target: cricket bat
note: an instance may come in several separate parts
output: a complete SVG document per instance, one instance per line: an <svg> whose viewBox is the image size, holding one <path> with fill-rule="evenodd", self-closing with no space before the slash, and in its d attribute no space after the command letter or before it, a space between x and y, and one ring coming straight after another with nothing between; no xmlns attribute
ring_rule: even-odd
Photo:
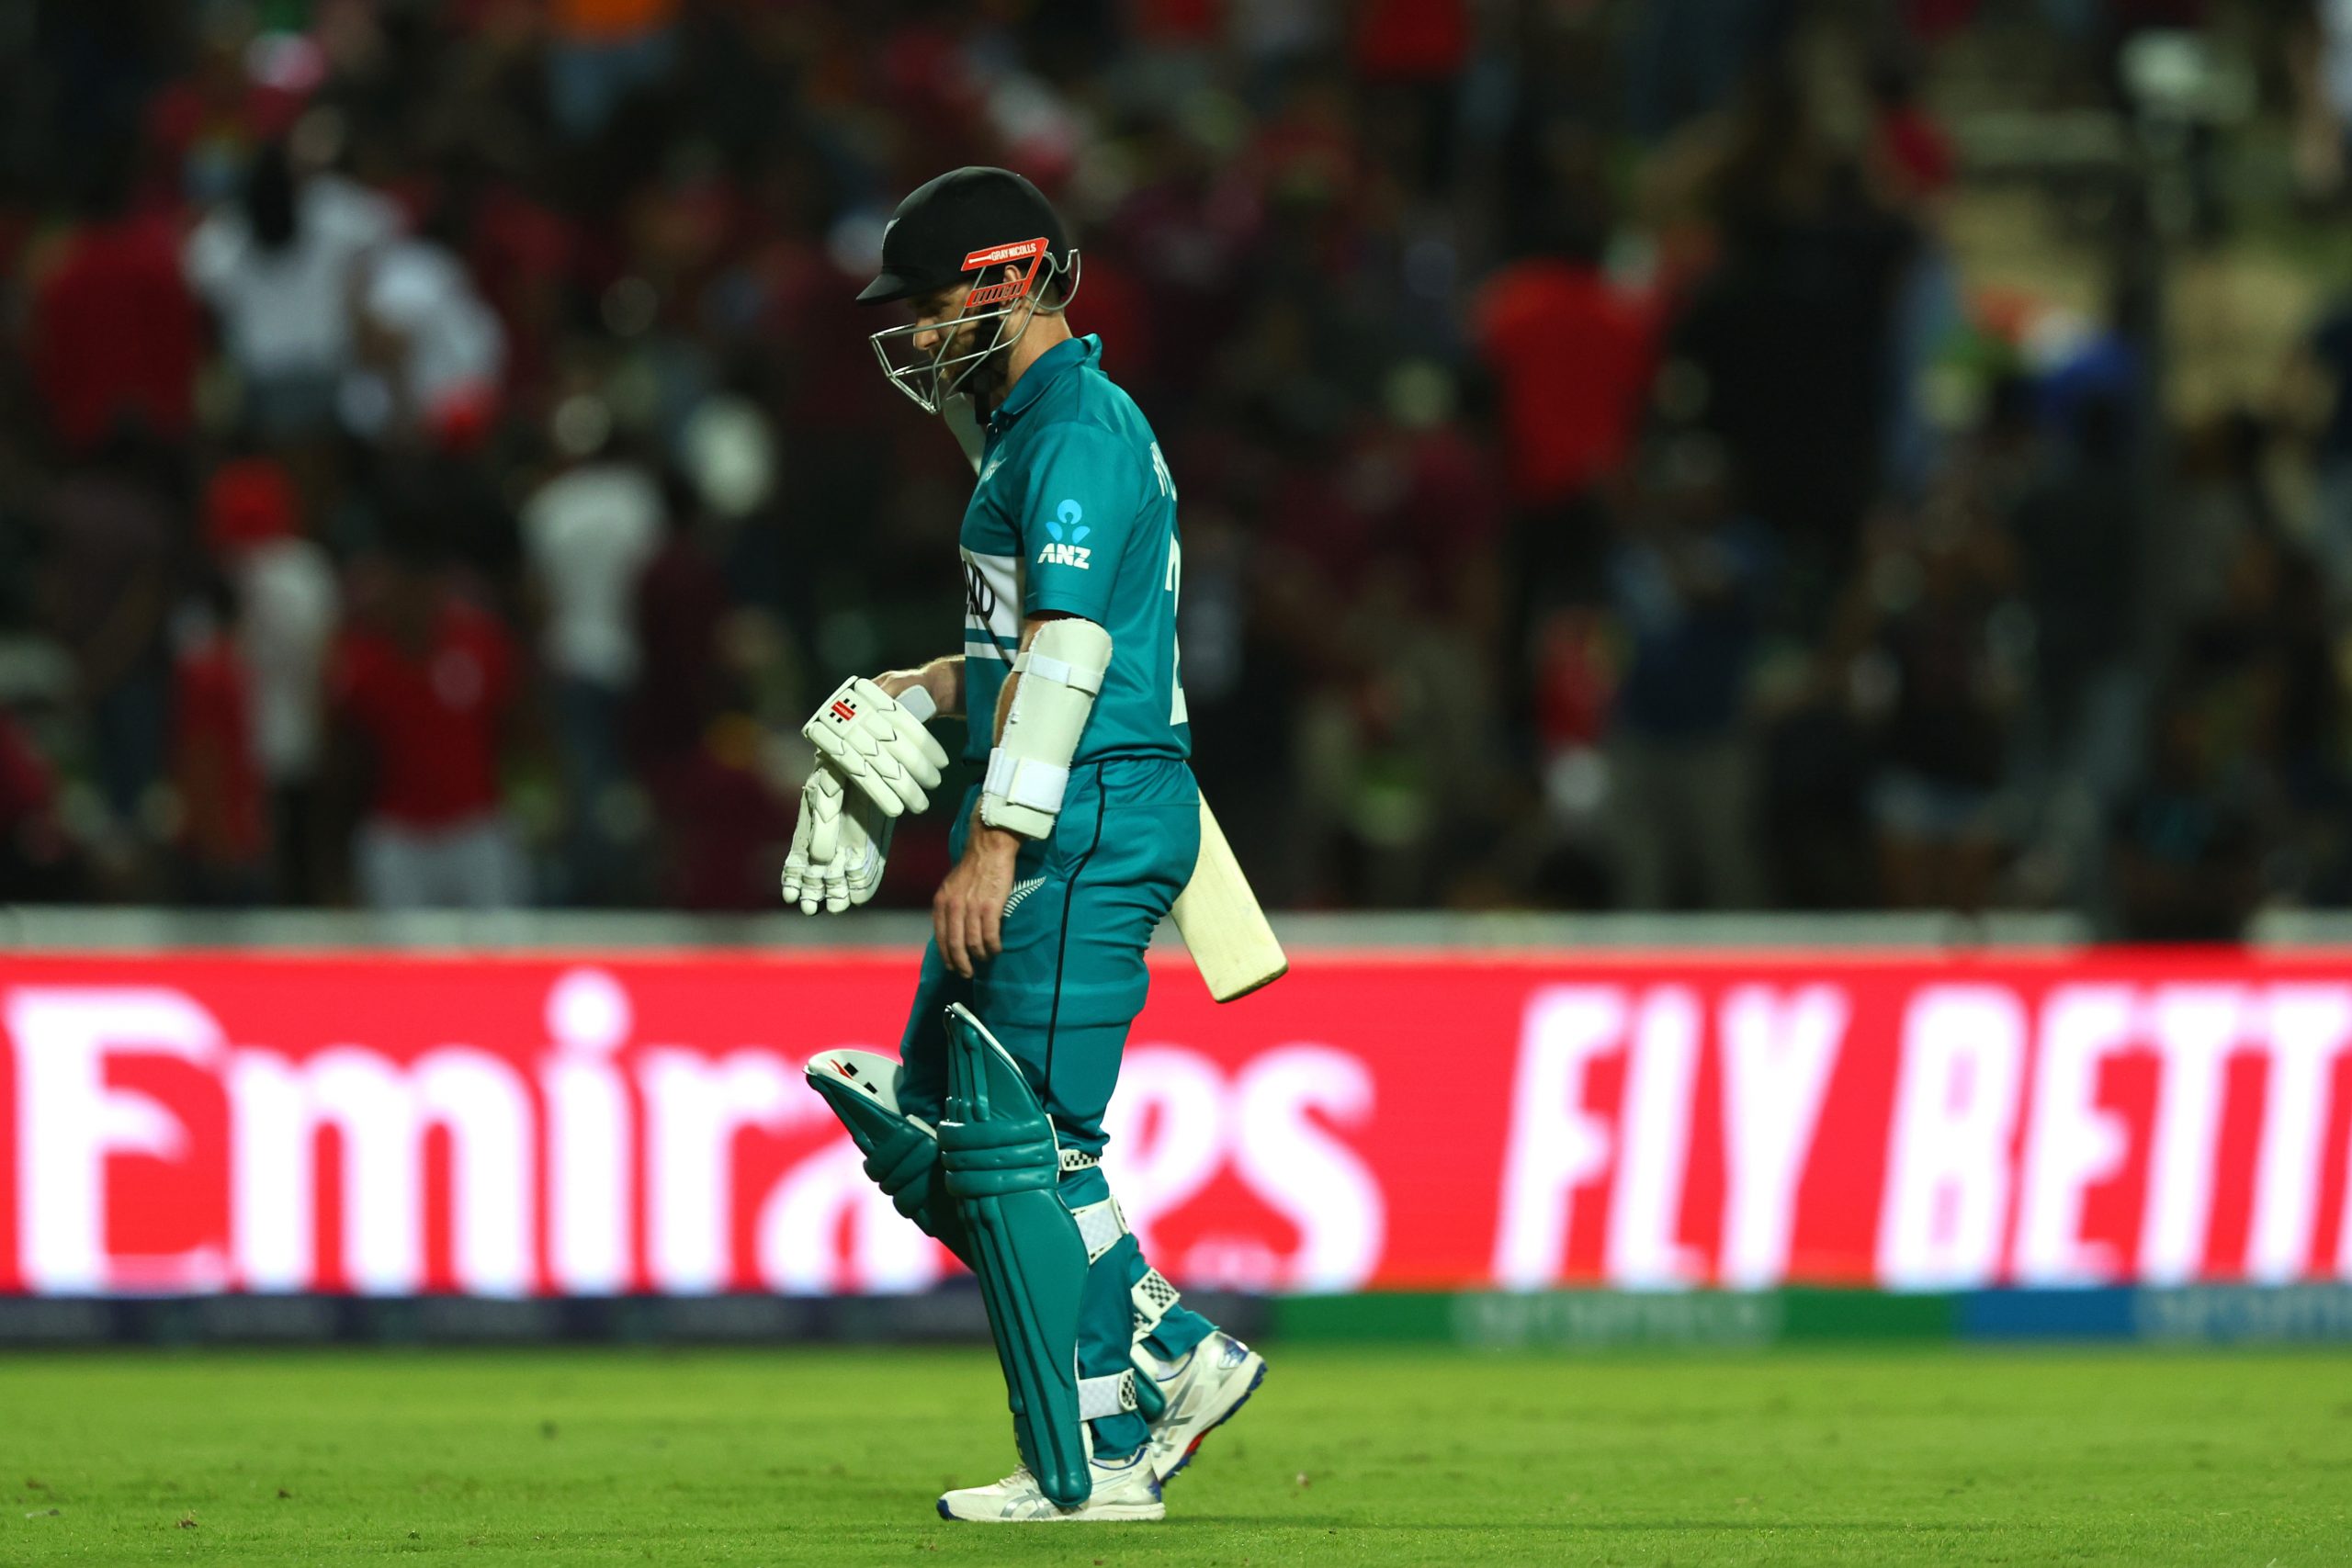
<svg viewBox="0 0 2352 1568"><path fill-rule="evenodd" d="M1223 1003L1257 990L1287 973L1287 958L1204 797L1200 804L1200 851L1192 876L1173 905L1172 918L1215 1000Z"/></svg>
<svg viewBox="0 0 2352 1568"><path fill-rule="evenodd" d="M1214 999L1223 1004L1268 985L1287 972L1287 958L1204 797L1200 804L1200 849L1192 877L1171 908L1174 922ZM969 400L960 395L947 399L941 412L977 474L980 466L984 439Z"/></svg>

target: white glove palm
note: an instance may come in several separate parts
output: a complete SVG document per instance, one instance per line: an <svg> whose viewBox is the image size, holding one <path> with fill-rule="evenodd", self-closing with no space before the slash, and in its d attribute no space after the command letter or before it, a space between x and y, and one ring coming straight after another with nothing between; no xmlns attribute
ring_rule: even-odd
<svg viewBox="0 0 2352 1568"><path fill-rule="evenodd" d="M948 762L946 752L923 727L935 709L928 691L914 685L895 701L866 677L855 677L842 683L802 728L842 783L853 786L890 818L928 807L927 789L936 787Z"/></svg>
<svg viewBox="0 0 2352 1568"><path fill-rule="evenodd" d="M831 767L820 762L803 785L799 815L781 880L782 899L807 913L839 912L868 901L880 885L894 820L865 795L852 795Z"/></svg>

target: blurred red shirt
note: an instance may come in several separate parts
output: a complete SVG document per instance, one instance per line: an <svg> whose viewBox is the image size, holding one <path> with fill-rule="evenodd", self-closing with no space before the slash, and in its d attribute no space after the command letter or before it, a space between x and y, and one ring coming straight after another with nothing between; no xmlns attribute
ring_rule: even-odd
<svg viewBox="0 0 2352 1568"><path fill-rule="evenodd" d="M1442 81L1456 77L1466 65L1472 34L1471 18L1465 0L1365 0L1357 11L1353 47L1357 70L1364 77L1376 80Z"/></svg>
<svg viewBox="0 0 2352 1568"><path fill-rule="evenodd" d="M334 691L340 713L370 741L375 769L371 813L403 827L427 829L452 826L492 812L500 803L498 766L502 721L514 695L514 653L510 638L492 615L460 601L444 604L423 657L413 657L391 637L373 628L347 632L338 650Z"/></svg>
<svg viewBox="0 0 2352 1568"><path fill-rule="evenodd" d="M1475 304L1473 327L1478 348L1498 383L1509 475L1515 501L1523 506L1552 505L1569 500L1616 471L1626 459L1638 429L1655 369L1657 322L1652 303L1612 284L1596 266L1544 257L1507 265L1488 281Z"/></svg>
<svg viewBox="0 0 2352 1568"><path fill-rule="evenodd" d="M175 238L168 222L159 219L134 219L90 227L67 243L65 254L39 290L32 314L30 356L33 378L58 438L73 451L96 447L119 416L136 417L160 437L181 439L190 431L194 384L198 355L198 311L182 276Z"/></svg>
<svg viewBox="0 0 2352 1568"><path fill-rule="evenodd" d="M1907 196L1934 197L1948 188L1956 175L1956 155L1950 139L1939 125L1923 107L1905 104L1882 112L1877 124L1877 151Z"/></svg>
<svg viewBox="0 0 2352 1568"><path fill-rule="evenodd" d="M672 24L679 8L677 0L553 0L548 10L549 24L560 36L577 44L601 44L625 41L648 36Z"/></svg>
<svg viewBox="0 0 2352 1568"><path fill-rule="evenodd" d="M178 652L175 670L173 770L184 809L180 841L192 859L210 867L234 867L257 863L267 849L265 789L254 750L246 674L232 639L215 634Z"/></svg>

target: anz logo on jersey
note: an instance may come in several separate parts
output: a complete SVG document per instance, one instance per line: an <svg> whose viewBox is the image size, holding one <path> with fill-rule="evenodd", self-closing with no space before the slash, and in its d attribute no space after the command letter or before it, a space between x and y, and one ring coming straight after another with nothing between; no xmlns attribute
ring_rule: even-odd
<svg viewBox="0 0 2352 1568"><path fill-rule="evenodd" d="M1063 500L1057 508L1057 518L1044 525L1051 540L1042 547L1036 560L1036 564L1059 564L1080 570L1090 570L1091 548L1081 544L1091 530L1080 523L1084 509L1074 500Z"/></svg>

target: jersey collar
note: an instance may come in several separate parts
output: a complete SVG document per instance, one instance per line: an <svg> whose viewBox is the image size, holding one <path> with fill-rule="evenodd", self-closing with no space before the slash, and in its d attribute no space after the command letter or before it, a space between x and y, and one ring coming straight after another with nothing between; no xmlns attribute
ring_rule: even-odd
<svg viewBox="0 0 2352 1568"><path fill-rule="evenodd" d="M1043 393L1047 385L1079 366L1098 362L1102 347L1099 334L1087 334L1069 339L1044 353L1026 369L990 420L991 426L1003 426L1014 420Z"/></svg>

